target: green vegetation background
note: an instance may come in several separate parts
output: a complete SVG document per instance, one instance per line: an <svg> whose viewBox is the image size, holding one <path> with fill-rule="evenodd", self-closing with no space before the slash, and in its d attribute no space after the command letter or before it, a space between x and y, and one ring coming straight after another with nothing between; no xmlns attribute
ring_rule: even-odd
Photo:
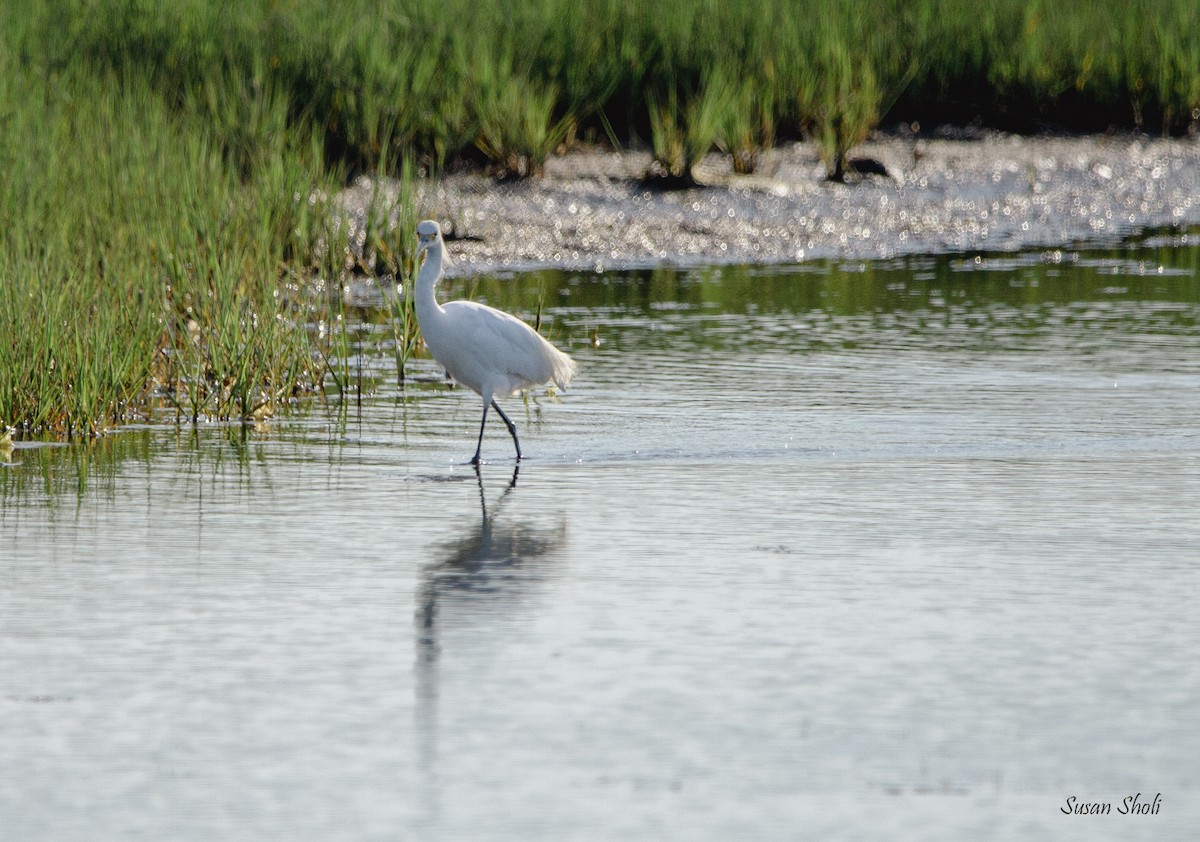
<svg viewBox="0 0 1200 842"><path fill-rule="evenodd" d="M166 403L186 418L265 416L302 393L321 390L335 360L339 297L310 294L311 277L336 278L345 265L345 242L329 230L328 196L357 171L390 172L414 161L432 171L464 161L510 176L534 176L553 149L576 140L650 143L660 175L687 180L691 164L715 145L732 156L737 171L752 171L760 152L781 137L812 137L836 176L847 150L883 121L976 122L1015 130L1138 128L1158 132L1186 132L1200 120L1200 5L1193 0L660 0L551 0L403 2L376 0L171 0L34 0L0 9L0 425L24 434L89 435ZM403 270L406 239L383 251Z"/></svg>

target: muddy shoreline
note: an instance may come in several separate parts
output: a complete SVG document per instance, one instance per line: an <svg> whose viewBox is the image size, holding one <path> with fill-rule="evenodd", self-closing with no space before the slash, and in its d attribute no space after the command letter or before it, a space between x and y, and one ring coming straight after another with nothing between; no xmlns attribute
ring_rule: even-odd
<svg viewBox="0 0 1200 842"><path fill-rule="evenodd" d="M794 143L767 152L756 175L734 176L725 156L711 155L697 168L703 187L674 191L654 190L641 180L651 160L648 152L575 151L548 161L544 178L500 184L478 173L461 173L420 185L421 213L436 218L457 238L450 244L453 275L496 273L551 267L580 271L735 263L792 263L824 258L882 259L915 254L999 251L1114 242L1148 229L1200 226L1200 138L1160 139L1137 136L1035 138L979 132L973 136L937 138L882 137L857 148L854 153L882 163L889 177L867 176L853 184L829 184L813 144ZM338 196L339 204L355 223L361 223L374 186L366 177ZM385 194L396 195L395 183L382 185Z"/></svg>

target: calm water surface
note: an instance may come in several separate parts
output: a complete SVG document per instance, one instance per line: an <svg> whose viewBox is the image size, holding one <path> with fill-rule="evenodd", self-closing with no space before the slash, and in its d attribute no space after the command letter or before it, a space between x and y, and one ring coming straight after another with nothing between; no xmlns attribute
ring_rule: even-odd
<svg viewBox="0 0 1200 842"><path fill-rule="evenodd" d="M445 387L433 362L412 362L408 389L398 390L386 330L367 319L357 366L370 390L360 406L320 406L261 430L156 426L124 432L90 448L17 448L0 472L0 839L130 840L1187 838L1200 820L1200 669L1196 607L1200 591L1200 250L1176 237L1113 251L942 258L906 262L563 276L550 273L451 284L448 292L550 317L542 330L576 355L582 372L568 394L507 401L529 457L516 473L502 425L490 426L481 475L462 463L473 451L477 398ZM1066 799L1112 802L1113 815L1087 818L1063 815ZM1118 816L1123 798L1163 796L1156 816Z"/></svg>

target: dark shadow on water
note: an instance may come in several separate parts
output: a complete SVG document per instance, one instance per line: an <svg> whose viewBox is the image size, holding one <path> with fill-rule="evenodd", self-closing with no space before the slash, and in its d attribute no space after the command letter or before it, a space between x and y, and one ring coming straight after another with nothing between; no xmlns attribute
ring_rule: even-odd
<svg viewBox="0 0 1200 842"><path fill-rule="evenodd" d="M520 468L518 464L502 491L489 497L481 469L475 468L479 492L480 519L459 538L445 544L421 571L416 597L415 719L420 764L429 790L424 802L429 819L438 813L437 757L440 686L439 666L444 657L471 651L472 633L486 632L488 640L504 641L505 632L530 611L528 596L553 575L551 560L565 545L568 536L563 522L546 526L520 516L505 508L516 497ZM457 648L445 645L451 632L466 632L452 635Z"/></svg>
<svg viewBox="0 0 1200 842"><path fill-rule="evenodd" d="M512 497L517 487L520 469L516 466L509 481L489 507L487 491L481 470L475 469L479 492L480 520L461 537L444 545L436 560L423 567L416 602L417 639L424 659L435 657L444 628L457 622L474 624L481 613L492 617L510 612L518 607L531 587L546 578L547 571L541 558L563 547L566 537L562 524L551 527L537 526L514 515L503 515L504 506ZM447 619L449 611L459 616Z"/></svg>

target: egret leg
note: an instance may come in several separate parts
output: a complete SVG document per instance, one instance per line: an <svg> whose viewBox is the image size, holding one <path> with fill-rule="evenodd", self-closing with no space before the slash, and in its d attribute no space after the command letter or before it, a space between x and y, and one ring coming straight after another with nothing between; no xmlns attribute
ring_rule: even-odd
<svg viewBox="0 0 1200 842"><path fill-rule="evenodd" d="M513 423L494 400L490 404L501 417L507 428L514 442L516 453L516 458L519 462L523 458L515 426Z"/></svg>
<svg viewBox="0 0 1200 842"><path fill-rule="evenodd" d="M481 462L481 451L484 431L486 424L487 416L489 407L489 403L495 403L485 400L483 404L483 409L479 435L476 452L469 463L477 467Z"/></svg>

